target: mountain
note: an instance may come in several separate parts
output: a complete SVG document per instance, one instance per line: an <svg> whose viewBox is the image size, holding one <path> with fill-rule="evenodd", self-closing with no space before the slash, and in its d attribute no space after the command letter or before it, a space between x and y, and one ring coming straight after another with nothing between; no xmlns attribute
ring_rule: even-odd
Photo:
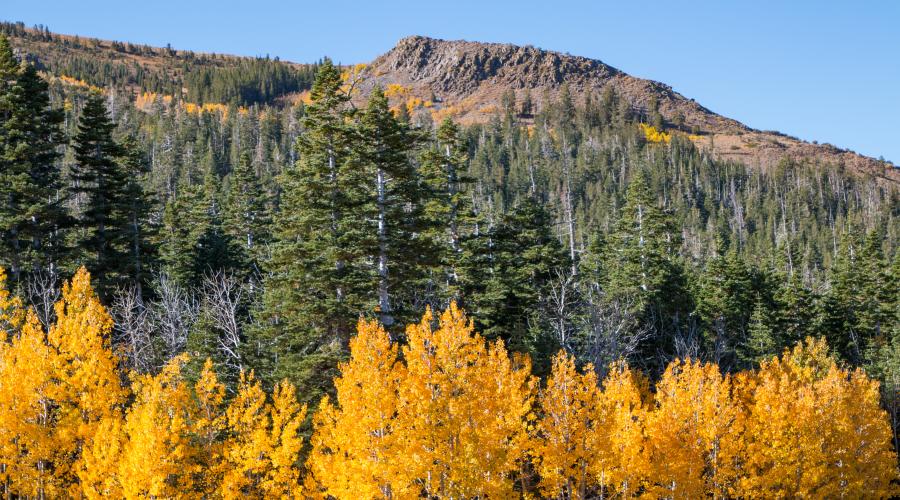
<svg viewBox="0 0 900 500"><path fill-rule="evenodd" d="M396 46L367 65L359 65L359 103L377 84L390 91L394 104L405 99L410 109L430 113L435 119L448 115L465 124L488 122L501 107L504 97L512 91L520 103L528 93L538 110L546 98L555 99L565 84L576 101L583 101L588 94L599 99L606 89L613 89L640 116L649 117L654 105L663 119L666 131L681 130L700 148L712 151L717 158L739 162L754 168L768 169L785 159L843 166L847 172L873 176L891 184L900 183L900 170L889 163L831 145L806 141L777 132L757 130L711 111L663 83L634 77L597 60L534 48L504 44L441 40L418 35L401 39ZM133 94L148 92L178 96L185 102L245 105L291 103L311 85L316 65L294 63L267 58L255 58L203 53L52 33L44 27L27 28L21 23L0 23L0 32L6 33L21 53L51 75L66 78L69 83L124 89ZM528 115L519 115L519 120L530 120Z"/></svg>
<svg viewBox="0 0 900 500"><path fill-rule="evenodd" d="M546 97L555 98L565 84L576 100L590 93L599 98L604 89L611 88L620 96L625 98L638 113L647 114L654 100L668 128L678 128L691 133L692 139L699 147L711 149L717 157L741 162L753 167L769 168L785 158L843 165L850 171L869 174L900 183L900 171L887 163L828 144L811 143L776 132L753 129L737 121L715 113L660 82L634 77L597 60L534 48L505 44L442 40L413 35L401 40L393 49L373 61L365 70L364 91L376 84L386 87L396 85L402 86L412 96L425 102L430 101L434 111L448 110L463 123L485 122L491 118L505 93L513 91L519 101L529 92L537 106Z"/></svg>

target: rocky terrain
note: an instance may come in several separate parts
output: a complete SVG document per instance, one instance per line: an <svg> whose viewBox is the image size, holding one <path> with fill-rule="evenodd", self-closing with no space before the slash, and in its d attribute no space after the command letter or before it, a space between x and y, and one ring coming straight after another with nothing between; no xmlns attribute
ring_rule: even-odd
<svg viewBox="0 0 900 500"><path fill-rule="evenodd" d="M520 101L527 91L537 107L545 97L554 98L566 83L575 99L582 99L590 91L598 98L606 87L611 87L637 110L646 110L652 99L657 99L660 113L668 123L678 121L682 129L692 131L697 145L711 150L719 158L739 161L758 168L769 168L786 157L815 163L843 165L849 171L880 177L893 182L900 182L900 170L887 163L827 144L815 144L775 132L755 130L737 121L715 113L660 82L633 77L598 60L547 51L528 46L443 40L414 36L403 39L392 49L367 66L360 86L363 95L377 84L387 88L392 85L401 87L410 96L426 104L433 114L450 114L463 123L484 122L495 112L504 94L511 89Z"/></svg>

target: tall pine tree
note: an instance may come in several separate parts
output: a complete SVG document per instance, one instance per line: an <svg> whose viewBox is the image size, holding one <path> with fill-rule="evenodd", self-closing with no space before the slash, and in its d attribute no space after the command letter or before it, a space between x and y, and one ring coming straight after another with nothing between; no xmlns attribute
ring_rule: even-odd
<svg viewBox="0 0 900 500"><path fill-rule="evenodd" d="M349 164L352 135L352 115L339 70L327 58L320 67L301 123L305 132L297 140L298 162L283 173L280 210L273 219L274 234L273 255L267 265L263 302L258 314L259 322L247 345L247 356L257 367L257 374L269 382L288 376L308 400L316 400L335 375L336 362L345 356L347 343L361 306L360 290L371 281L371 275L364 267L359 244L346 234L348 213L357 204L360 186L343 186Z"/></svg>
<svg viewBox="0 0 900 500"><path fill-rule="evenodd" d="M61 140L60 124L63 118L60 111L51 109L47 84L37 73L32 65L17 63L7 39L0 35L0 263L9 269L14 281L18 283L24 278L23 274L42 271L56 274L60 265L65 265L66 250L63 232L70 222L63 204L64 200L59 168L57 148Z"/></svg>
<svg viewBox="0 0 900 500"><path fill-rule="evenodd" d="M73 168L73 193L79 197L78 201L81 206L76 237L78 249L97 283L97 290L101 297L108 299L116 287L126 284L129 280L128 258L130 245L129 236L129 173L120 161L124 154L123 148L113 138L114 124L108 115L102 94L92 93L85 102L74 139L75 161Z"/></svg>

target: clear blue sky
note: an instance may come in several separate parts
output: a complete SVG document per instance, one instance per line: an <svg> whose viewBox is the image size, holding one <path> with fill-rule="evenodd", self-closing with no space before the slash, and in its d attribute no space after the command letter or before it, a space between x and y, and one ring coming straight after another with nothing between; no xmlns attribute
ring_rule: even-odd
<svg viewBox="0 0 900 500"><path fill-rule="evenodd" d="M442 38L526 44L599 59L631 74L662 81L714 111L739 120L755 128L777 130L809 140L817 140L900 163L900 1L703 1L692 2L622 1L426 1L379 2L369 1L227 1L192 0L140 2L85 0L1 0L0 19L47 25L52 31L195 50L246 55L271 55L298 62L314 61L325 54L342 63L366 62L392 47L403 36L418 34Z"/></svg>

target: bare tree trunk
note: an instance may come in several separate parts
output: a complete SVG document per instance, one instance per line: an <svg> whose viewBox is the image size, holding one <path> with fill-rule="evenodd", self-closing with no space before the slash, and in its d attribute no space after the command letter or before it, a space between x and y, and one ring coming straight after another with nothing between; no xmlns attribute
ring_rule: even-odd
<svg viewBox="0 0 900 500"><path fill-rule="evenodd" d="M568 240L572 275L577 277L577 267L575 241L575 226L571 193L571 175L569 163L569 152L567 140L564 135L563 140L563 166L565 182L564 207L568 229Z"/></svg>
<svg viewBox="0 0 900 500"><path fill-rule="evenodd" d="M378 168L376 175L376 184L377 198L376 202L378 215L377 232L379 253L378 258L378 268L379 282L378 286L379 306L379 318L381 323L386 326L391 326L394 322L391 312L388 284L388 264L387 247L386 206L386 181L384 169Z"/></svg>

